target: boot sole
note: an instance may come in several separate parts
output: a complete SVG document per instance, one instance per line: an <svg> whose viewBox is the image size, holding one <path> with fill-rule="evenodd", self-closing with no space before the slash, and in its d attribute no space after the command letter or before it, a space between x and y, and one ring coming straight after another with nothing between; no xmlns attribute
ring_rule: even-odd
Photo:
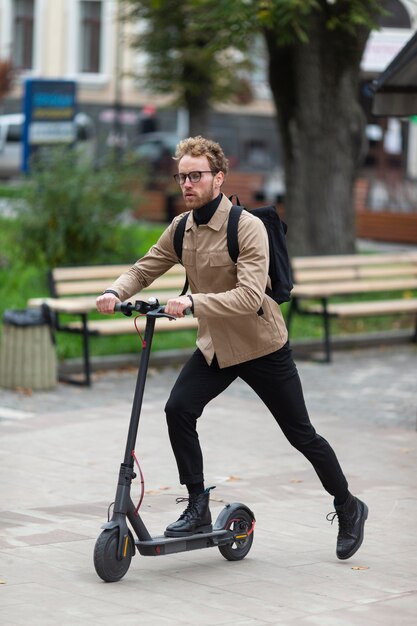
<svg viewBox="0 0 417 626"><path fill-rule="evenodd" d="M361 528L361 532L360 537L358 542L347 555L341 556L337 555L340 560L346 560L350 558L358 551L361 546L363 542L364 536L364 529L365 521L367 520L368 516L368 511L369 511L368 507L364 502L363 504L364 508L364 512L363 521Z"/></svg>
<svg viewBox="0 0 417 626"><path fill-rule="evenodd" d="M211 533L213 529L211 523L210 525L200 526L196 528L193 532L183 531L184 532L178 531L168 531L167 529L164 533L164 536L169 537L188 537L196 534L207 533Z"/></svg>

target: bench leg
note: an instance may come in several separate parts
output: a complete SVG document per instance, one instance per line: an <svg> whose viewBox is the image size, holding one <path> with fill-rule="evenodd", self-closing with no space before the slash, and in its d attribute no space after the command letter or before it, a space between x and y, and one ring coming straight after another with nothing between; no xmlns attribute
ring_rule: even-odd
<svg viewBox="0 0 417 626"><path fill-rule="evenodd" d="M324 339L325 363L331 363L332 358L331 351L331 346L330 323L330 317L327 308L327 298L322 299L323 313L323 321Z"/></svg>
<svg viewBox="0 0 417 626"><path fill-rule="evenodd" d="M89 350L89 336L87 324L87 315L83 313L82 317L83 337L83 350L84 372L85 378L83 383L87 386L91 386L91 370Z"/></svg>
<svg viewBox="0 0 417 626"><path fill-rule="evenodd" d="M295 301L292 299L289 303L289 305L286 320L285 320L288 333L288 337L290 335L290 331L293 314L294 313Z"/></svg>
<svg viewBox="0 0 417 626"><path fill-rule="evenodd" d="M82 323L82 338L83 360L83 370L84 378L80 379L60 375L60 380L71 384L86 386L91 386L91 368L89 350L89 335L87 322L88 314L80 314ZM60 330L65 330L68 332L72 332L62 327L61 326Z"/></svg>

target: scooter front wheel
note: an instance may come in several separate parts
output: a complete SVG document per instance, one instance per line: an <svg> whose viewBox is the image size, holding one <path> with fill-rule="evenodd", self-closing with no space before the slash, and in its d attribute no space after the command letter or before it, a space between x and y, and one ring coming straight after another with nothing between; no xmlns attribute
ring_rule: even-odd
<svg viewBox="0 0 417 626"><path fill-rule="evenodd" d="M130 547L127 548L126 555L121 559L117 558L117 554L119 535L119 528L114 528L109 530L104 530L99 536L96 542L94 552L94 566L99 577L106 582L116 582L122 579L127 572L130 566L132 555Z"/></svg>
<svg viewBox="0 0 417 626"><path fill-rule="evenodd" d="M232 543L219 546L219 550L223 557L230 561L235 561L242 560L248 553L252 546L254 536L253 527L254 519L249 513L249 512L243 509L238 509L229 515L224 527L225 528L232 531L234 535L234 539Z"/></svg>

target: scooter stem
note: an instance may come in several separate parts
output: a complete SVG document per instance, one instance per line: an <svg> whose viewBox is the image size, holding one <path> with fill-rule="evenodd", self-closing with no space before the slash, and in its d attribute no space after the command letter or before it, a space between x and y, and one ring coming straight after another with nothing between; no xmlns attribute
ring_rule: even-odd
<svg viewBox="0 0 417 626"><path fill-rule="evenodd" d="M156 317L151 315L147 315L144 337L144 347L142 351L133 402L126 447L124 461L126 465L133 467L134 461L132 454L135 447L142 405L147 374Z"/></svg>

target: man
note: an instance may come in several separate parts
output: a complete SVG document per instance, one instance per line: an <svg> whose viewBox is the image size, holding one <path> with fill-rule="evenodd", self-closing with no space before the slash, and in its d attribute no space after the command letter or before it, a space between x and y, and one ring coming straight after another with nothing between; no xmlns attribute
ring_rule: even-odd
<svg viewBox="0 0 417 626"><path fill-rule="evenodd" d="M189 212L183 242L182 261L187 273L191 294L170 299L165 306L166 313L182 318L189 307L198 319L197 349L183 368L172 390L165 408L170 439L179 472L180 482L186 485L189 495L187 507L179 519L168 526L164 535L174 537L211 531L211 516L209 508L209 490L204 487L203 460L195 423L206 405L239 377L249 384L268 408L291 444L311 462L326 490L333 496L339 527L336 552L339 559L350 558L361 545L368 512L367 506L349 492L347 482L333 450L325 439L318 435L309 420L297 371L291 356L285 324L278 304L265 294L268 277L268 241L266 231L261 221L246 211L242 213L238 226L239 256L235 265L228 254L226 230L231 203L220 191L228 170L228 162L219 144L199 136L180 141L175 156L179 171L174 177L180 185L185 204ZM148 285L178 261L173 244L174 233L180 217L176 217L149 252L97 299L97 309L103 313L113 313L115 304L130 297Z"/></svg>

